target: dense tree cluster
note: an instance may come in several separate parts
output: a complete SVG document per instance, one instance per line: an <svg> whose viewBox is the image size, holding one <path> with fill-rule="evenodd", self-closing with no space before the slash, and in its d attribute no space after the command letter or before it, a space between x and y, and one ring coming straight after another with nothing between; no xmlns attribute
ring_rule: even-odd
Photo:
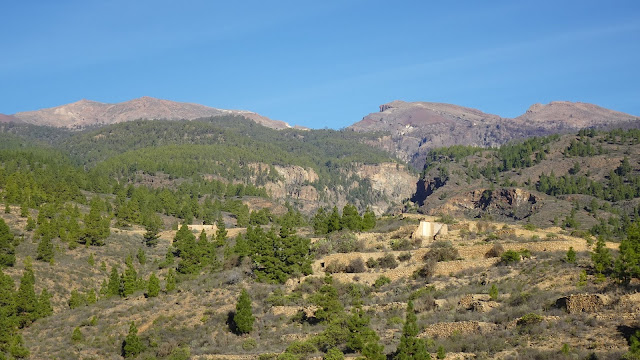
<svg viewBox="0 0 640 360"><path fill-rule="evenodd" d="M361 217L356 207L350 204L346 204L343 209L341 215L338 211L337 207L334 206L333 210L329 213L326 209L322 208L318 209L313 219L313 227L316 234L326 234L345 229L353 231L366 231L374 228L376 224L376 215L368 208Z"/></svg>
<svg viewBox="0 0 640 360"><path fill-rule="evenodd" d="M625 157L617 168L608 174L608 178L606 183L592 180L586 176L569 174L558 177L552 172L548 175L541 173L540 179L536 185L537 190L553 196L568 194L581 194L590 195L600 199L611 201L627 200L640 197L640 176L633 173L629 160Z"/></svg>
<svg viewBox="0 0 640 360"><path fill-rule="evenodd" d="M37 320L52 315L53 311L50 301L51 296L47 290L43 289L39 296L34 290L35 278L31 264L27 261L25 264L25 269L21 278L19 286L16 290L14 281L0 269L0 359L8 355L17 358L23 358L28 356L29 352L23 345L22 337L17 330L28 326Z"/></svg>
<svg viewBox="0 0 640 360"><path fill-rule="evenodd" d="M265 232L260 226L249 226L245 235L238 235L234 251L239 256L249 256L253 263L253 271L259 281L275 283L283 283L292 276L307 275L312 273L311 266L310 239L296 235L295 229L282 224L278 232L274 227Z"/></svg>

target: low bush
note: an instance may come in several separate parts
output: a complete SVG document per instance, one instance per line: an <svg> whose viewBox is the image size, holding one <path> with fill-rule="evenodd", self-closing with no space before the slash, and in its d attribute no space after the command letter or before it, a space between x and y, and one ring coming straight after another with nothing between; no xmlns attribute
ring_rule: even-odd
<svg viewBox="0 0 640 360"><path fill-rule="evenodd" d="M414 279L421 279L428 280L432 278L435 272L435 267L437 262L433 259L427 259L422 267L415 271L413 275Z"/></svg>
<svg viewBox="0 0 640 360"><path fill-rule="evenodd" d="M397 259L402 262L410 260L412 256L409 252L405 252L405 253L400 254Z"/></svg>
<svg viewBox="0 0 640 360"><path fill-rule="evenodd" d="M356 259L351 260L349 264L345 267L345 272L350 273L362 273L366 271L366 266L364 261L360 258L356 258Z"/></svg>
<svg viewBox="0 0 640 360"><path fill-rule="evenodd" d="M391 241L391 249L395 251L399 251L410 250L413 246L410 240L406 238L401 238L403 239L398 239Z"/></svg>
<svg viewBox="0 0 640 360"><path fill-rule="evenodd" d="M444 261L450 261L455 260L459 258L459 252L450 242L446 241L437 241L430 246L430 250L424 255L423 259L426 260L432 259L437 262Z"/></svg>
<svg viewBox="0 0 640 360"><path fill-rule="evenodd" d="M328 273L336 273L345 272L346 268L346 266L339 261L337 260L333 260L335 261L328 262L325 267L325 272Z"/></svg>
<svg viewBox="0 0 640 360"><path fill-rule="evenodd" d="M378 259L378 263L380 268L391 269L395 269L398 265L398 263L394 255L390 253L387 253L382 257Z"/></svg>

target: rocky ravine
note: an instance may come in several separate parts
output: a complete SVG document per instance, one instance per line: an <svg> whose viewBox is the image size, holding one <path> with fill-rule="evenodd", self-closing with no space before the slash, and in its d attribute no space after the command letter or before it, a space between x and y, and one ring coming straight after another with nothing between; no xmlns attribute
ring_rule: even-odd
<svg viewBox="0 0 640 360"><path fill-rule="evenodd" d="M366 116L348 128L358 132L383 131L389 133L369 142L374 146L393 152L400 158L410 163L417 168L422 168L426 153L431 149L444 146L459 145L470 145L484 147L498 146L511 140L562 132L569 132L588 127L604 128L619 127L640 127L639 117L603 108L592 104L564 102L553 102L547 105L535 104L528 109L525 114L513 119L505 118L473 109L455 105L438 103L394 101L380 106L380 111Z"/></svg>

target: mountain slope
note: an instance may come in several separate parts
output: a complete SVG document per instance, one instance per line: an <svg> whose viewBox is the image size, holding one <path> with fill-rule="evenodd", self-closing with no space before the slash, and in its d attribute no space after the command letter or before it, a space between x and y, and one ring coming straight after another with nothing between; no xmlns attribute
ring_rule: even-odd
<svg viewBox="0 0 640 360"><path fill-rule="evenodd" d="M57 127L76 128L99 125L104 125L142 119L160 119L175 120L184 119L188 120L205 117L228 115L240 115L264 126L276 129L283 129L291 127L286 123L281 121L273 120L253 112L241 110L228 110L213 108L198 104L177 102L149 97L142 97L137 99L115 104L109 104L86 100L81 100L77 102L52 108L16 113L13 117L25 123Z"/></svg>
<svg viewBox="0 0 640 360"><path fill-rule="evenodd" d="M524 114L514 119L506 118L469 108L448 104L424 102L412 102L394 101L380 106L380 112L370 114L348 128L359 132L382 131L390 133L369 144L394 152L400 158L411 163L418 168L422 167L426 153L431 149L444 146L461 145L468 145L484 147L495 147L511 140L550 134L560 131L576 131L582 128L639 127L638 117L606 109L593 104L562 102L553 102L547 105L535 104Z"/></svg>

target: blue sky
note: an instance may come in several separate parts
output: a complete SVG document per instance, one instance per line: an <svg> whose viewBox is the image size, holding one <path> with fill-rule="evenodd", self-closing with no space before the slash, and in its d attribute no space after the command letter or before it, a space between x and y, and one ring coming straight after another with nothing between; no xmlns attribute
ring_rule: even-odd
<svg viewBox="0 0 640 360"><path fill-rule="evenodd" d="M511 118L524 112L531 104L562 100L587 102L640 116L640 1L376 1L354 0L330 1L119 1L4 1L0 26L0 113L7 114L70 103L84 98L104 102L120 102L143 96L198 103L219 108L252 110L268 117L314 128L341 128L356 122L382 104L393 100L446 102L467 106Z"/></svg>

